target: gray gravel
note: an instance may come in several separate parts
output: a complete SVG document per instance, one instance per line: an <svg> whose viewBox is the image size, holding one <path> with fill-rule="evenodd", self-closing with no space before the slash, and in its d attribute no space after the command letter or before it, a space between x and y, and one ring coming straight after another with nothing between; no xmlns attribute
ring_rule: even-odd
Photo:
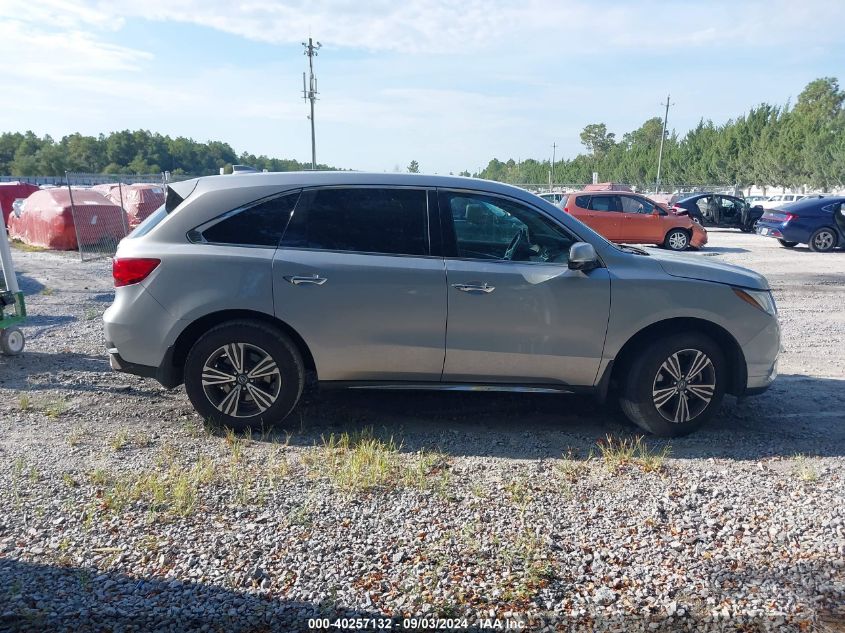
<svg viewBox="0 0 845 633"><path fill-rule="evenodd" d="M713 257L753 268L769 277L778 301L785 345L775 386L760 398L727 401L716 422L688 439L644 441L652 456L666 450L668 458L616 464L602 459L599 444L607 434L630 441L637 432L617 414L581 397L483 394L311 393L282 429L239 439L202 426L181 389L169 392L154 383L108 370L99 317L113 297L108 262L79 263L72 255L13 251L31 314L25 355L0 362L0 631L307 631L309 617L395 618L393 628L402 628L402 617L441 616L473 630L496 618L522 622L525 630L711 631L732 630L845 630L845 344L845 253L820 254L779 248L774 241L727 231L711 231L710 248L692 257ZM323 446L332 434L371 435L394 444L371 485L347 485L338 467L351 453Z"/></svg>

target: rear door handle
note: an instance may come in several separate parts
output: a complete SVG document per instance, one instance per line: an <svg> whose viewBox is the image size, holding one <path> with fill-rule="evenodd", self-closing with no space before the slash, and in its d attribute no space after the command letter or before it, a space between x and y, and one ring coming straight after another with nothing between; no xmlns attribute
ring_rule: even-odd
<svg viewBox="0 0 845 633"><path fill-rule="evenodd" d="M286 281L296 286L305 284L321 286L328 280L315 274L310 276L292 275L283 277Z"/></svg>
<svg viewBox="0 0 845 633"><path fill-rule="evenodd" d="M494 291L495 287L491 286L485 282L484 284L475 283L465 284L457 283L451 285L457 290L470 293L483 293L488 294Z"/></svg>

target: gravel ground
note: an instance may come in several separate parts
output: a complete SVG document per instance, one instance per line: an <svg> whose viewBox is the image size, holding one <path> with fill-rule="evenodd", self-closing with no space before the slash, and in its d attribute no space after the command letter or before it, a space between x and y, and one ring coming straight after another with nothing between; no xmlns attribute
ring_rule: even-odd
<svg viewBox="0 0 845 633"><path fill-rule="evenodd" d="M780 248L772 239L713 230L709 248L690 257L713 257L752 268L768 276L778 301L784 336L779 378L767 394L743 401L728 398L716 421L688 439L637 441L634 427L588 398L555 395L311 392L282 430L240 437L204 427L182 391L108 370L99 318L113 296L107 262L79 263L72 255L14 251L30 314L25 355L0 361L0 631L307 631L310 617L387 618L393 621L339 621L350 628L425 628L409 618L428 616L448 619L436 624L474 630L498 623L528 630L710 631L845 631L845 349L845 251L825 255Z"/></svg>

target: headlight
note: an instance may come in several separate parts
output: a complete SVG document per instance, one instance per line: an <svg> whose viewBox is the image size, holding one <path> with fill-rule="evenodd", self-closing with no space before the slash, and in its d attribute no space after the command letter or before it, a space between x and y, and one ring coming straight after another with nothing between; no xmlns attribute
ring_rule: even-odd
<svg viewBox="0 0 845 633"><path fill-rule="evenodd" d="M743 288L732 287L733 292L742 300L774 317L778 316L775 302L770 291L745 289Z"/></svg>

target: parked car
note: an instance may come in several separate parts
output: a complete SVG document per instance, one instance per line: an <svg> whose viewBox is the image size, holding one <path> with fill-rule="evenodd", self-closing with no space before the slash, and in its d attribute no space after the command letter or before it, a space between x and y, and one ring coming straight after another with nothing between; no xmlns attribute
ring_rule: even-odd
<svg viewBox="0 0 845 633"><path fill-rule="evenodd" d="M771 196L765 201L759 204L765 209L777 208L785 204L799 201L805 197L803 194L776 194Z"/></svg>
<svg viewBox="0 0 845 633"><path fill-rule="evenodd" d="M763 208L759 206L752 206L743 199L725 194L701 193L679 200L673 207L674 212L680 214L686 213L697 222L704 226L738 228L744 232L753 233L755 223L763 214Z"/></svg>
<svg viewBox="0 0 845 633"><path fill-rule="evenodd" d="M637 194L621 192L596 193L588 192L571 193L560 206L565 211L586 224L612 242L656 244L671 250L682 251L690 247L701 248L707 243L707 232L687 215L680 216L670 213L666 207Z"/></svg>
<svg viewBox="0 0 845 633"><path fill-rule="evenodd" d="M845 219L843 215L845 204L845 196L820 198L808 198L795 203L787 204L780 208L767 210L757 224L756 234L777 239L783 247L792 248L799 244L807 244L811 250L818 252L828 252L837 247L845 247Z"/></svg>
<svg viewBox="0 0 845 633"><path fill-rule="evenodd" d="M553 204L559 204L567 194L559 192L544 192L544 193L536 194L543 199Z"/></svg>
<svg viewBox="0 0 845 633"><path fill-rule="evenodd" d="M751 270L672 254L650 253L636 247L613 245L575 218L529 192L501 183L456 177L342 172L290 172L207 177L169 184L165 204L121 242L113 262L115 301L104 314L105 337L112 368L156 379L169 388L182 384L201 417L231 427L270 425L284 419L298 402L308 371L325 387L582 392L618 399L628 418L652 433L669 436L688 433L716 414L725 393L741 396L763 392L776 377L780 340L775 305L766 279Z"/></svg>
<svg viewBox="0 0 845 633"><path fill-rule="evenodd" d="M745 202L752 206L754 206L768 200L769 198L768 196L760 195L751 195L744 198Z"/></svg>

